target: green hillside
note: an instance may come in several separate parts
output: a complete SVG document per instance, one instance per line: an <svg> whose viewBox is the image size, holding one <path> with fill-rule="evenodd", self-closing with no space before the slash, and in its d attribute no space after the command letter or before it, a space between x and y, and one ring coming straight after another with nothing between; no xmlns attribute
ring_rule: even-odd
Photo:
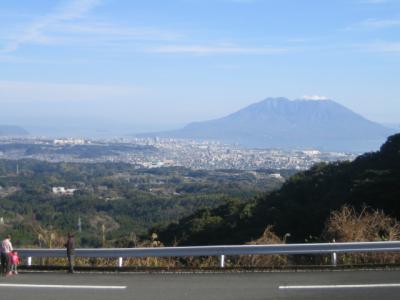
<svg viewBox="0 0 400 300"><path fill-rule="evenodd" d="M81 223L81 232L78 234L81 246L101 246L105 238L107 245L113 245L118 240L123 241L134 235L147 237L149 228L158 224L169 224L202 208L219 206L229 199L239 199L245 201L268 190L276 189L282 185L282 180L269 176L276 170L261 170L254 172L235 170L215 170L211 171L195 170L178 167L147 169L136 169L131 164L117 163L54 163L32 160L0 160L0 236L10 232L16 245L39 245L38 236L43 232L64 234L68 231L77 231L79 219ZM52 187L63 187L67 189L75 189L73 195L55 194ZM281 171L283 177L293 173L293 171Z"/></svg>
<svg viewBox="0 0 400 300"><path fill-rule="evenodd" d="M378 152L364 154L352 162L341 162L326 164L319 164L307 171L298 173L292 177L278 190L244 203L233 201L216 208L208 209L203 209L190 216L159 230L160 239L167 244L177 242L181 245L220 244L234 244L243 243L258 238L268 225L273 225L276 233L281 236L290 233L289 242L301 242L319 239L327 219L333 210L339 210L345 203L358 209L367 206L374 209L383 210L387 215L400 219L400 134L390 136Z"/></svg>

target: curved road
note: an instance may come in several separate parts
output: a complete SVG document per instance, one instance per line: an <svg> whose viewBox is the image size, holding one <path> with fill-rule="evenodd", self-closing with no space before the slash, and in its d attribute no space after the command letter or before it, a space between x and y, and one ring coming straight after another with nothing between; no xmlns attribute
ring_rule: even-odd
<svg viewBox="0 0 400 300"><path fill-rule="evenodd" d="M89 299L104 300L116 299L120 300L143 299L169 299L173 300L184 299L241 299L322 299L326 300L335 299L363 299L368 300L377 299L382 300L399 299L400 289L400 271L331 271L319 272L308 272L233 273L212 273L196 274L186 273L124 274L105 274L83 273L70 275L62 273L24 273L14 276L0 278L0 299L14 300L25 299L38 299L43 300L64 299L85 300Z"/></svg>

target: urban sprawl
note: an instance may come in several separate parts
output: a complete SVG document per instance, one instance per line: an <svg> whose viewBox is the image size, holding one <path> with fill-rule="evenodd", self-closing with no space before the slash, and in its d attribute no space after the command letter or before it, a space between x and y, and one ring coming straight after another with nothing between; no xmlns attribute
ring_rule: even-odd
<svg viewBox="0 0 400 300"><path fill-rule="evenodd" d="M319 162L327 162L341 160L353 160L357 155L353 153L329 152L322 152L313 149L301 150L257 149L249 149L234 145L229 145L214 141L201 141L178 139L156 138L140 138L105 140L73 139L17 138L8 137L0 139L0 159L35 159L53 162L70 162L87 163L110 162L122 162L131 164L137 168L152 168L178 166L196 169L239 169L246 170L269 169L291 169L304 170Z"/></svg>

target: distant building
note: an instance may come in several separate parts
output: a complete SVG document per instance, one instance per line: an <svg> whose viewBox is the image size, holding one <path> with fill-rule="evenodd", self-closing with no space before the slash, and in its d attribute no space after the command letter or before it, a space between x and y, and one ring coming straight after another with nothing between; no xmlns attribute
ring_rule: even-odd
<svg viewBox="0 0 400 300"><path fill-rule="evenodd" d="M163 162L164 166L173 166L175 162L173 161L175 160L164 160Z"/></svg>
<svg viewBox="0 0 400 300"><path fill-rule="evenodd" d="M302 152L307 155L312 156L320 155L321 153L320 151L316 150L306 150L302 151Z"/></svg>
<svg viewBox="0 0 400 300"><path fill-rule="evenodd" d="M284 179L284 178L281 174L277 173L273 173L273 174L268 175L272 178L279 179Z"/></svg>
<svg viewBox="0 0 400 300"><path fill-rule="evenodd" d="M60 195L74 195L74 192L77 190L75 189L71 189L73 188L67 189L64 187L52 187L52 190L53 194Z"/></svg>
<svg viewBox="0 0 400 300"><path fill-rule="evenodd" d="M55 139L53 142L53 144L58 145L82 145L86 144L86 141L83 139Z"/></svg>
<svg viewBox="0 0 400 300"><path fill-rule="evenodd" d="M155 168L159 168L164 166L164 162L160 161L156 161L158 162L143 162L142 165L144 168L148 168L150 169Z"/></svg>

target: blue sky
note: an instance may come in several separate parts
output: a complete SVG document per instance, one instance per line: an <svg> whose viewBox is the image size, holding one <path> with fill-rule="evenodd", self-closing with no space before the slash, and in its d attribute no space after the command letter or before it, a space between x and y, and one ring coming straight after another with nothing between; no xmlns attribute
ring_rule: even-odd
<svg viewBox="0 0 400 300"><path fill-rule="evenodd" d="M400 123L400 0L394 0L184 0L52 0L18 1L4 0L0 7L0 123L43 126L60 121L79 124L78 120L91 120L90 124L118 124L132 131L173 127L192 121L209 119L222 116L269 96L285 96L291 98L300 98L306 95L331 98L377 122Z"/></svg>

